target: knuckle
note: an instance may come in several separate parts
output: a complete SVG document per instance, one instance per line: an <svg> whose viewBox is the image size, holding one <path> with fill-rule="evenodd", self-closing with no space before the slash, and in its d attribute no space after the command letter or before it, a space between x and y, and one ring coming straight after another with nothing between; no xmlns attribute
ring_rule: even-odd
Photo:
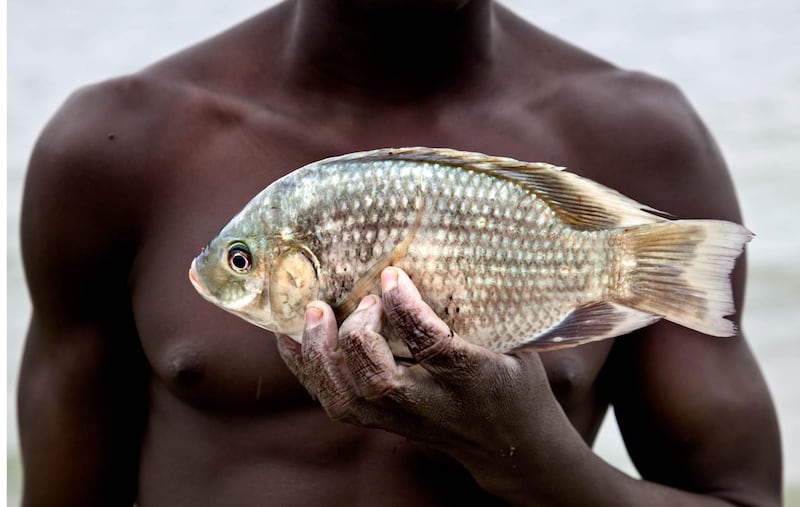
<svg viewBox="0 0 800 507"><path fill-rule="evenodd" d="M373 420L371 408L368 404L364 403L357 397L338 397L333 399L329 399L323 406L329 418L334 421L363 426L368 426L373 424Z"/></svg>
<svg viewBox="0 0 800 507"><path fill-rule="evenodd" d="M344 400L328 400L328 402L322 404L329 418L335 421L349 422L353 418L351 410L351 403Z"/></svg>
<svg viewBox="0 0 800 507"><path fill-rule="evenodd" d="M321 384L316 396L330 419L339 421L348 418L356 403L356 397L351 390L329 377Z"/></svg>
<svg viewBox="0 0 800 507"><path fill-rule="evenodd" d="M422 328L418 328L414 335L414 339L407 344L415 358L420 362L425 362L440 357L459 355L459 351L453 348L453 334L432 334L429 329Z"/></svg>
<svg viewBox="0 0 800 507"><path fill-rule="evenodd" d="M409 349L417 360L424 360L446 351L450 348L454 334L442 321L422 318L418 315L411 312L397 312L392 322L394 330L406 343Z"/></svg>
<svg viewBox="0 0 800 507"><path fill-rule="evenodd" d="M361 382L358 383L359 389L359 394L366 400L377 400L385 398L390 398L392 394L400 388L400 384L396 380L390 372L384 370L382 371L366 371L361 374Z"/></svg>
<svg viewBox="0 0 800 507"><path fill-rule="evenodd" d="M302 348L302 359L304 363L315 367L321 363L325 362L330 354L322 347L321 343L311 340L307 340Z"/></svg>
<svg viewBox="0 0 800 507"><path fill-rule="evenodd" d="M426 357L420 361L426 368L437 373L437 376L457 385L466 390L474 388L480 388L490 382L499 371L505 370L503 356L464 342L455 343L458 338L450 338L448 343L426 351Z"/></svg>
<svg viewBox="0 0 800 507"><path fill-rule="evenodd" d="M347 357L351 374L359 395L367 400L382 398L389 392L398 387L393 360L385 345L381 343L384 339L381 335L369 330L359 330L345 336L341 343L342 350Z"/></svg>

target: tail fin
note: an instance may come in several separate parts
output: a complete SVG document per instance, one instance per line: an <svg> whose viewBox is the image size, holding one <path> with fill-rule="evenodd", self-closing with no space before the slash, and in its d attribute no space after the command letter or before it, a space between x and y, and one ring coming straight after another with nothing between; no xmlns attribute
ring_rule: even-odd
<svg viewBox="0 0 800 507"><path fill-rule="evenodd" d="M657 315L686 327L714 336L731 336L737 333L733 322L723 317L735 313L730 277L736 259L753 234L741 225L729 222L713 220L677 220L635 226L623 233L623 243L632 255L632 267L628 268L624 296L619 302L635 309Z"/></svg>

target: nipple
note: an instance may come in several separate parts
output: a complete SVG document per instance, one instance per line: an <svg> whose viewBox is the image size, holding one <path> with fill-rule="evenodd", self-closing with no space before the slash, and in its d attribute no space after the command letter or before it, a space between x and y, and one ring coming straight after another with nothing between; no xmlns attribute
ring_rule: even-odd
<svg viewBox="0 0 800 507"><path fill-rule="evenodd" d="M182 388L188 388L196 386L205 376L206 367L207 361L205 355L194 347L186 346L182 346L172 351L169 355L167 368L169 376L176 386Z"/></svg>
<svg viewBox="0 0 800 507"><path fill-rule="evenodd" d="M580 358L567 352L566 355L562 355L545 362L545 366L548 378L552 391L558 398L567 397L584 386L586 377L585 366Z"/></svg>

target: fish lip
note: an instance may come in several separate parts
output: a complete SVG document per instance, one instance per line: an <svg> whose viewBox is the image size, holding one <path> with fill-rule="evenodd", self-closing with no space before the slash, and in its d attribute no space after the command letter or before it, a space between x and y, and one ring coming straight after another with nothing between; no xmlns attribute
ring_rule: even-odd
<svg viewBox="0 0 800 507"><path fill-rule="evenodd" d="M201 281L197 272L196 265L197 260L196 258L192 261L188 275L191 282L194 287L204 298L208 299L212 296L209 291L205 285Z"/></svg>

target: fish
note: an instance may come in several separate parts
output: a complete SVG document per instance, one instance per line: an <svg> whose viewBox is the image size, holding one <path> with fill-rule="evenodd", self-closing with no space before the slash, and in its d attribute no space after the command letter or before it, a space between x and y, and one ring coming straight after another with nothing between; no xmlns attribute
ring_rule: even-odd
<svg viewBox="0 0 800 507"><path fill-rule="evenodd" d="M380 272L391 265L406 271L431 309L461 338L500 353L523 347L541 351L574 346L623 335L663 319L715 337L733 336L738 330L727 317L735 312L730 277L737 258L754 235L741 224L711 219L678 219L638 202L610 188L554 165L442 148L409 147L376 149L324 159L296 169L262 189L220 232L191 263L189 279L203 298L255 325L301 342L306 304L316 299L330 303L340 324L367 294L380 294ZM395 357L412 357L404 343L388 325L384 335Z"/></svg>

